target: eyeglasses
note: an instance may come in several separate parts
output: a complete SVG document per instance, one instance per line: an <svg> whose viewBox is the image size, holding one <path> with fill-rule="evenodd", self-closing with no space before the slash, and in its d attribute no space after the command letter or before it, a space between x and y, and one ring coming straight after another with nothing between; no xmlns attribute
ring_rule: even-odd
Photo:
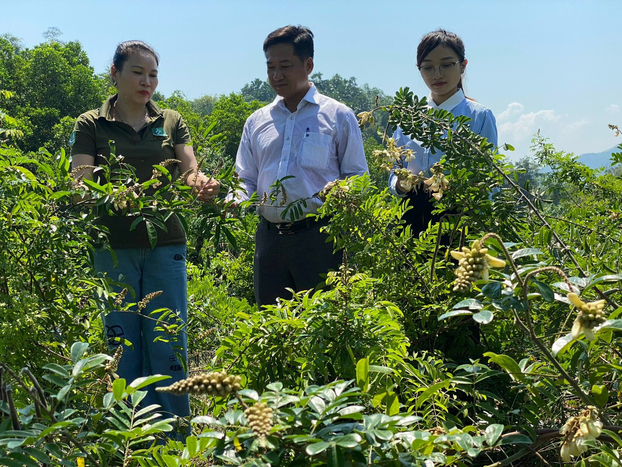
<svg viewBox="0 0 622 467"><path fill-rule="evenodd" d="M440 66L436 67L428 65L418 67L419 70L424 77L429 78L434 77L437 67L441 76L445 76L446 74L451 72L454 68L456 64L460 63L460 60L450 63L442 63Z"/></svg>

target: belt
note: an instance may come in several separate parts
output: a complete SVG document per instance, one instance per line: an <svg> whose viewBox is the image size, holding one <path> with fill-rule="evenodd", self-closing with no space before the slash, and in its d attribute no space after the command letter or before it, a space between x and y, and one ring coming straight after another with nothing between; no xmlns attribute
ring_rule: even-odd
<svg viewBox="0 0 622 467"><path fill-rule="evenodd" d="M326 217L318 220L314 217L310 217L294 222L273 223L261 216L261 222L266 226L268 230L273 230L278 231L279 234L285 234L290 235L300 231L310 229L314 227L326 225L329 223L329 218Z"/></svg>

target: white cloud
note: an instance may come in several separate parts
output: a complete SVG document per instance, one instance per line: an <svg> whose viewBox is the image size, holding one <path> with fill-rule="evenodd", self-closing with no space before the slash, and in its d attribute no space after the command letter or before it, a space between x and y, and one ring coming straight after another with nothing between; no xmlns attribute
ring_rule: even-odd
<svg viewBox="0 0 622 467"><path fill-rule="evenodd" d="M620 109L620 107L616 104L610 104L605 110L606 113L611 115L619 113Z"/></svg>
<svg viewBox="0 0 622 467"><path fill-rule="evenodd" d="M512 141L521 142L526 139L530 139L538 130L559 122L563 118L556 114L554 110L541 110L536 112L523 113L514 121L507 121L498 125L499 132L513 145ZM500 114L507 118L506 112L511 111L511 103L507 110Z"/></svg>
<svg viewBox="0 0 622 467"><path fill-rule="evenodd" d="M583 115L576 115L560 114L551 109L544 109L525 113L525 106L517 102L511 102L506 109L498 115L497 122L499 137L499 144L508 143L515 147L515 152L506 154L513 159L517 159L530 153L531 140L538 131L554 145L556 149L574 152L578 154L593 151L593 138L590 137L597 123L588 119Z"/></svg>
<svg viewBox="0 0 622 467"><path fill-rule="evenodd" d="M497 121L503 121L509 118L514 115L522 113L524 109L524 105L517 102L513 102L509 104L507 109L497 116Z"/></svg>

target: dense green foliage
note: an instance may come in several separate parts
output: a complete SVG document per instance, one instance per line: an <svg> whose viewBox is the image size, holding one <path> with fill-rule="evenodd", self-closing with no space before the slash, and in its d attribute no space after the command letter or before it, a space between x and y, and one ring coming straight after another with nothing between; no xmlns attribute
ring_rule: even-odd
<svg viewBox="0 0 622 467"><path fill-rule="evenodd" d="M133 177L131 168L116 159L107 184L73 183L63 142L77 113L97 105L109 91L107 82L94 74L78 44L50 42L26 51L7 35L0 44L0 178L0 416L0 465L23 465L162 466L246 465L250 466L561 465L564 460L586 465L619 466L622 451L620 406L622 357L620 203L622 199L622 179L614 169L604 173L584 167L573 155L558 151L537 134L531 159L512 165L484 139L469 132L467 119L432 109L406 88L390 100L376 90L336 76L327 81L315 74L316 86L362 112L374 108L374 126L364 128L371 175L341 181L325 191L320 216L330 216L326 234L344 254L344 267L328 275L324 289L301 293L258 311L252 292L253 233L258 220L253 207L264 200L255 199L235 210L222 197L213 204L201 204L183 183L157 185L171 177L166 167L156 165L154 177L129 194L123 182ZM104 306L129 311L132 304L112 291L110 278L96 276L89 264L93 213L86 203L134 215L138 221L157 226L172 211L183 217L189 233L189 324L169 331L188 332L191 376L222 370L242 378L242 390L192 396L193 416L187 420L162 419L154 407L141 407L144 387L160 379L159 375L131 382L115 377L115 356L106 355L98 314ZM255 80L235 95L188 100L179 92L157 98L160 105L181 111L190 127L202 167L228 190L238 183L231 164L245 117L272 97L264 81ZM445 152L440 173L450 184L433 202L442 219L416 239L400 219L408 206L388 193L383 165L390 155L379 136L385 125L398 126L424 145ZM26 88L28 72L54 80L58 93L81 89L95 102L55 99ZM192 435L182 443L166 437L180 423L191 425ZM67 81L56 75L55 68L69 73ZM48 121L32 119L39 109Z"/></svg>

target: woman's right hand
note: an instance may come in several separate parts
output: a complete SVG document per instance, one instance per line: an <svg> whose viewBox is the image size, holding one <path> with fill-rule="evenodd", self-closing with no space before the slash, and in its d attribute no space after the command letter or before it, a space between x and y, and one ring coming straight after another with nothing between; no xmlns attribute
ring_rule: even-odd
<svg viewBox="0 0 622 467"><path fill-rule="evenodd" d="M198 194L199 199L204 202L211 202L217 197L220 192L221 184L216 180L210 177L206 182L202 184Z"/></svg>

